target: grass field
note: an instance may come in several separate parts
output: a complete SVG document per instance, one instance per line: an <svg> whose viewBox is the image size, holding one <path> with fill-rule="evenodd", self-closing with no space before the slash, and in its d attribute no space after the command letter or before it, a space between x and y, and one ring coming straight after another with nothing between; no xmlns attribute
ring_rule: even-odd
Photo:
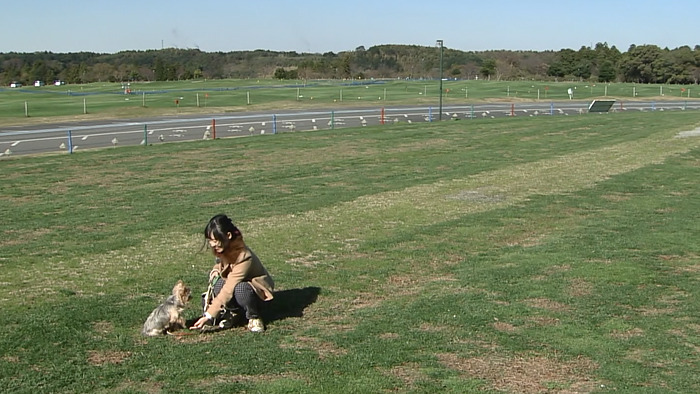
<svg viewBox="0 0 700 394"><path fill-rule="evenodd" d="M221 80L199 81L160 82L104 83L0 89L0 124L23 124L53 120L91 119L105 117L134 117L165 114L230 112L251 110L291 108L341 108L351 106L374 106L407 104L434 105L439 101L439 81L427 80L337 81ZM674 85L643 85L616 83L513 81L472 81L443 81L443 100L446 105L463 105L487 100L532 101L567 100L569 87L574 91L574 99L587 101L602 97L615 98L621 101L631 100L700 99L700 88Z"/></svg>
<svg viewBox="0 0 700 394"><path fill-rule="evenodd" d="M6 159L0 164L1 185L0 296L4 327L0 336L0 385L9 392L264 392L268 393L485 392L535 393L540 392L692 393L700 391L700 308L699 288L700 137L676 138L679 132L700 128L696 112L656 112L567 117L504 118L481 122L449 122L286 134ZM211 334L145 339L138 333L146 317L180 278L192 285L194 295L203 291L213 256L201 251L203 227L212 215L222 212L233 216L247 240L277 280L278 294L266 312L267 332L255 335L242 328ZM191 321L201 313L194 304L185 312Z"/></svg>

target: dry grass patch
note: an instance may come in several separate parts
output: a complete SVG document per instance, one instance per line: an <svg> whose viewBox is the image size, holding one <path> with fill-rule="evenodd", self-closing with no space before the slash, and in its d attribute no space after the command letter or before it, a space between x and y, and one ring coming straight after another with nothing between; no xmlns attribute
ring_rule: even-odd
<svg viewBox="0 0 700 394"><path fill-rule="evenodd" d="M684 327L686 330L677 329L669 330L669 333L673 335L681 338L685 341L684 345L692 349L696 354L700 355L700 346L690 342L696 342L697 338L700 333L700 324L690 323L692 324L686 324Z"/></svg>
<svg viewBox="0 0 700 394"><path fill-rule="evenodd" d="M321 360L331 357L341 356L347 354L347 350L339 347L331 342L321 340L320 338L304 336L294 335L291 343L281 344L280 348L284 349L303 350L310 350L316 352Z"/></svg>
<svg viewBox="0 0 700 394"><path fill-rule="evenodd" d="M649 352L648 350L645 350L637 348L636 349L632 349L626 352L624 359L632 361L638 363L643 363L647 357L646 357Z"/></svg>
<svg viewBox="0 0 700 394"><path fill-rule="evenodd" d="M332 255L325 251L321 250L315 250L310 253L303 255L299 255L299 253L293 252L289 252L290 257L286 259L286 263L293 266L310 268L322 264L327 264L326 261L336 258L336 256Z"/></svg>
<svg viewBox="0 0 700 394"><path fill-rule="evenodd" d="M690 253L682 256L680 255L659 255L657 258L665 264L670 266L673 268L673 272L677 274L693 274L700 273L700 256L694 253Z"/></svg>
<svg viewBox="0 0 700 394"><path fill-rule="evenodd" d="M132 353L127 351L106 350L102 351L93 350L88 352L88 362L92 365L97 366L101 366L107 364L119 364L123 362L130 357Z"/></svg>
<svg viewBox="0 0 700 394"><path fill-rule="evenodd" d="M440 325L429 323L423 323L417 328L421 331L426 332L448 332L452 331L452 328L448 326Z"/></svg>
<svg viewBox="0 0 700 394"><path fill-rule="evenodd" d="M116 392L119 393L126 392L151 393L155 394L163 392L162 384L158 382L149 381L145 382L136 382L129 380L121 383L116 387L102 390L96 392L112 393Z"/></svg>
<svg viewBox="0 0 700 394"><path fill-rule="evenodd" d="M528 299L524 301L526 305L536 308L543 309L555 312L566 312L570 310L569 306L546 298L534 298L532 299Z"/></svg>
<svg viewBox="0 0 700 394"><path fill-rule="evenodd" d="M16 245L34 241L43 237L53 232L55 230L51 228L35 228L37 229L29 228L31 229L15 230L7 230L3 231L4 235L5 235L1 241L0 239L0 247Z"/></svg>
<svg viewBox="0 0 700 394"><path fill-rule="evenodd" d="M663 295L658 301L658 304L663 305L659 307L648 306L648 307L637 308L637 311L644 316L651 316L666 315L676 313L678 309L677 306L685 301L690 296L686 293L675 288L672 293Z"/></svg>
<svg viewBox="0 0 700 394"><path fill-rule="evenodd" d="M549 275L557 274L561 273L568 272L571 270L571 265L567 264L562 264L564 265L554 265L549 267L544 271Z"/></svg>
<svg viewBox="0 0 700 394"><path fill-rule="evenodd" d="M622 202L630 200L633 196L633 194L631 193L612 193L606 195L600 196L604 199L611 202Z"/></svg>
<svg viewBox="0 0 700 394"><path fill-rule="evenodd" d="M94 334L95 332L95 337L99 338L103 338L114 331L114 327L112 323L107 321L98 321L92 323Z"/></svg>
<svg viewBox="0 0 700 394"><path fill-rule="evenodd" d="M593 392L600 387L600 383L596 382L592 374L598 367L594 362L587 358L581 357L571 360L565 360L551 359L541 355L516 355L509 357L498 355L489 355L478 357L465 358L453 353L438 354L438 359L447 367L473 378L481 379L487 382L492 389L502 391L517 393L540 393L544 392L575 393Z"/></svg>
<svg viewBox="0 0 700 394"><path fill-rule="evenodd" d="M193 382L194 386L207 392L221 392L221 387L216 387L223 384L238 383L258 383L273 382L283 380L296 380L308 382L308 379L300 375L292 373L282 373L278 374L240 375L219 375L197 382Z"/></svg>
<svg viewBox="0 0 700 394"><path fill-rule="evenodd" d="M667 315L675 313L678 309L671 307L662 308L648 307L642 307L644 308L639 308L638 311L639 312L644 316L650 316Z"/></svg>
<svg viewBox="0 0 700 394"><path fill-rule="evenodd" d="M424 285L427 280L423 275L416 275L415 273L411 275L407 274L392 275L387 280L387 285L391 288L391 292L399 296L408 296L422 293L422 285Z"/></svg>
<svg viewBox="0 0 700 394"><path fill-rule="evenodd" d="M580 278L575 278L569 281L569 285L566 291L569 296L576 297L581 297L591 295L593 292L593 286L590 282Z"/></svg>
<svg viewBox="0 0 700 394"><path fill-rule="evenodd" d="M240 203L247 201L247 198L240 196L236 196L230 198L210 201L202 204L203 207L226 207L228 210L228 207L235 206Z"/></svg>
<svg viewBox="0 0 700 394"><path fill-rule="evenodd" d="M494 342L487 341L487 340L471 338L455 338L453 343L463 345L468 345L475 348L490 352L494 352L501 348L499 344Z"/></svg>
<svg viewBox="0 0 700 394"><path fill-rule="evenodd" d="M221 337L224 333L219 332L205 333L200 332L196 331L177 331L172 335L167 336L180 343L186 344L201 343L208 343L217 340L221 341Z"/></svg>
<svg viewBox="0 0 700 394"><path fill-rule="evenodd" d="M561 323L560 319L555 318L546 316L531 316L526 318L532 325L539 326L555 326L560 324Z"/></svg>
<svg viewBox="0 0 700 394"><path fill-rule="evenodd" d="M626 352L624 359L652 368L657 369L667 369L671 367L675 361L671 360L667 360L659 361L660 360L654 349L644 349L636 348L630 350ZM647 385L652 386L648 383L641 383L641 385Z"/></svg>
<svg viewBox="0 0 700 394"><path fill-rule="evenodd" d="M382 333L384 334L380 334L379 337L380 339L389 340L397 339L399 338L399 334L395 333Z"/></svg>
<svg viewBox="0 0 700 394"><path fill-rule="evenodd" d="M304 309L303 317L294 323L298 326L297 331L301 332L306 329L319 328L332 332L344 332L354 330L358 324L352 317L350 312L357 308L351 305L351 299L333 299L326 297L319 297L316 301Z"/></svg>
<svg viewBox="0 0 700 394"><path fill-rule="evenodd" d="M520 328L513 325L509 323L498 321L497 321L492 324L493 326L497 331L509 333L515 333L521 330L520 329Z"/></svg>
<svg viewBox="0 0 700 394"><path fill-rule="evenodd" d="M370 292L361 292L357 293L356 297L349 301L348 305L350 311L367 308L374 308L379 307L381 303L385 301L386 297L381 297L379 294Z"/></svg>
<svg viewBox="0 0 700 394"><path fill-rule="evenodd" d="M447 195L446 198L452 200L457 200L473 202L478 203L485 203L500 202L506 200L505 196L498 194L494 194L486 190L462 190L453 195Z"/></svg>
<svg viewBox="0 0 700 394"><path fill-rule="evenodd" d="M6 355L2 357L2 360L9 363L16 363L20 361L19 357L17 356L10 355Z"/></svg>
<svg viewBox="0 0 700 394"><path fill-rule="evenodd" d="M696 274L700 273L700 263L696 264L695 264L684 266L678 267L674 270L678 273L687 273Z"/></svg>
<svg viewBox="0 0 700 394"><path fill-rule="evenodd" d="M542 244L549 234L543 233L531 232L529 233L525 233L516 239L510 240L512 241L505 243L509 246L519 246L527 248L537 246Z"/></svg>
<svg viewBox="0 0 700 394"><path fill-rule="evenodd" d="M638 328L635 328L631 329L622 331L618 330L615 330L609 335L614 338L626 340L635 337L641 337L644 335L644 331L642 329Z"/></svg>
<svg viewBox="0 0 700 394"><path fill-rule="evenodd" d="M408 363L396 366L395 366L390 369L382 371L384 375L398 379L402 384L400 390L404 392L414 388L416 382L427 379L427 375L422 371L420 365L416 363Z"/></svg>

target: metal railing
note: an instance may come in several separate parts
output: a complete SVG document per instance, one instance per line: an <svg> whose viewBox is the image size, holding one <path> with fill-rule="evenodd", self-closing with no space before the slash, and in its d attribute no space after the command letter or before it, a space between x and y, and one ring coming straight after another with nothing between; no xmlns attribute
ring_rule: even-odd
<svg viewBox="0 0 700 394"><path fill-rule="evenodd" d="M375 126L385 124L430 122L437 121L438 115L434 107L415 107L408 106L388 108L363 108L339 110L295 111L262 113L230 114L137 120L96 124L82 124L21 128L15 127L0 132L0 158L28 154L51 153L73 153L80 150L133 145L149 145L179 141L225 138L277 133L355 127ZM460 120L489 119L500 117L577 115L587 113L589 102L565 101L564 102L494 103L443 107L442 119ZM629 102L617 101L609 112L640 111L679 111L700 109L700 101Z"/></svg>

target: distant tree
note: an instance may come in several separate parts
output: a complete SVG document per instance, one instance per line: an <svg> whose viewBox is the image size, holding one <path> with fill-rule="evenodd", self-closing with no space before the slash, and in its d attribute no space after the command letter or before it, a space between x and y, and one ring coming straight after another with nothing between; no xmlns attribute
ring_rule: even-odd
<svg viewBox="0 0 700 394"><path fill-rule="evenodd" d="M350 55L348 54L344 54L339 60L338 66L338 70L340 74L340 76L344 78L348 78L351 77L352 73L351 61L352 59Z"/></svg>
<svg viewBox="0 0 700 394"><path fill-rule="evenodd" d="M167 72L165 63L160 58L156 58L154 65L154 69L155 77L156 81L163 81L167 80Z"/></svg>
<svg viewBox="0 0 700 394"><path fill-rule="evenodd" d="M575 71L577 67L578 59L576 52L571 49L563 49L557 54L556 58L549 67L548 71L548 75L556 77L560 77L573 76Z"/></svg>
<svg viewBox="0 0 700 394"><path fill-rule="evenodd" d="M670 52L669 55L671 57L670 76L668 80L669 83L687 84L694 83L697 81L694 73L700 64L697 64L695 55L689 46L682 46Z"/></svg>
<svg viewBox="0 0 700 394"><path fill-rule="evenodd" d="M88 70L87 79L89 81L98 81L102 82L109 81L114 82L115 80L114 76L115 72L115 68L111 64L105 63L96 64Z"/></svg>
<svg viewBox="0 0 700 394"><path fill-rule="evenodd" d="M43 60L40 60L34 63L33 63L29 73L28 77L30 81L28 82L35 81L39 81L46 82L46 77L49 71L48 68Z"/></svg>
<svg viewBox="0 0 700 394"><path fill-rule="evenodd" d="M66 70L64 74L64 78L67 83L74 84L84 83L88 82L87 78L86 78L88 70L88 66L84 63L77 64L73 64Z"/></svg>
<svg viewBox="0 0 700 394"><path fill-rule="evenodd" d="M593 65L591 61L587 59L581 59L576 63L572 75L582 80L586 80L590 78L592 73L592 69Z"/></svg>
<svg viewBox="0 0 700 394"><path fill-rule="evenodd" d="M197 49L182 49L168 48L160 50L129 51L107 54L84 52L59 54L48 52L22 53L0 53L0 81L7 83L14 81L30 83L37 79L49 82L53 79L62 79L69 83L82 83L98 81L172 80L196 78L258 78L273 77L279 67L286 71L285 79L338 78L364 77L385 78L434 78L438 76L440 51L433 46L405 45L380 45L367 48L359 46L352 51L316 53L277 52L265 50L205 53ZM472 78L479 73L487 79L542 79L548 77L602 81L625 81L651 83L698 83L700 79L700 45L682 47L671 50L654 46L632 46L625 54L605 43L597 43L594 48L582 46L578 51L570 49L543 52L498 50L494 51L470 52L444 48L443 69L446 75Z"/></svg>
<svg viewBox="0 0 700 394"><path fill-rule="evenodd" d="M186 71L185 69L181 75L180 74L180 79L186 80L190 80L194 78L194 75L192 71L188 69Z"/></svg>
<svg viewBox="0 0 700 394"><path fill-rule="evenodd" d="M646 45L638 46L632 45L626 54L622 57L620 65L620 70L625 82L650 83L663 83L663 71L664 62L662 49L655 45Z"/></svg>
<svg viewBox="0 0 700 394"><path fill-rule="evenodd" d="M616 65L619 62L621 55L619 51L615 46L609 47L607 43L597 43L594 50L593 65L593 73L598 75L598 80L602 82L610 82L617 79L617 72Z"/></svg>
<svg viewBox="0 0 700 394"><path fill-rule="evenodd" d="M297 69L285 70L284 68L280 67L275 70L274 75L273 73L275 79L285 80L298 79L299 75L298 71Z"/></svg>
<svg viewBox="0 0 700 394"><path fill-rule="evenodd" d="M285 69L284 71L284 68L279 67L281 68L277 68L274 73L274 78L282 80L287 78L287 73Z"/></svg>
<svg viewBox="0 0 700 394"><path fill-rule="evenodd" d="M613 82L616 78L616 70L614 65L610 60L605 60L599 65L598 76L598 80L601 82Z"/></svg>
<svg viewBox="0 0 700 394"><path fill-rule="evenodd" d="M496 60L494 59L487 59L483 61L483 62L479 72L484 78L489 79L490 79L490 77L496 73Z"/></svg>

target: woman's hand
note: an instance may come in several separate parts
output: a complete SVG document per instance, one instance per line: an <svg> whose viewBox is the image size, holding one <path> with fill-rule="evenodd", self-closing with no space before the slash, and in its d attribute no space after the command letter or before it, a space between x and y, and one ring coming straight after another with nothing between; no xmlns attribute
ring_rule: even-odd
<svg viewBox="0 0 700 394"><path fill-rule="evenodd" d="M190 327L190 330L202 329L205 325L211 321L207 316L202 316L195 322L193 326Z"/></svg>

